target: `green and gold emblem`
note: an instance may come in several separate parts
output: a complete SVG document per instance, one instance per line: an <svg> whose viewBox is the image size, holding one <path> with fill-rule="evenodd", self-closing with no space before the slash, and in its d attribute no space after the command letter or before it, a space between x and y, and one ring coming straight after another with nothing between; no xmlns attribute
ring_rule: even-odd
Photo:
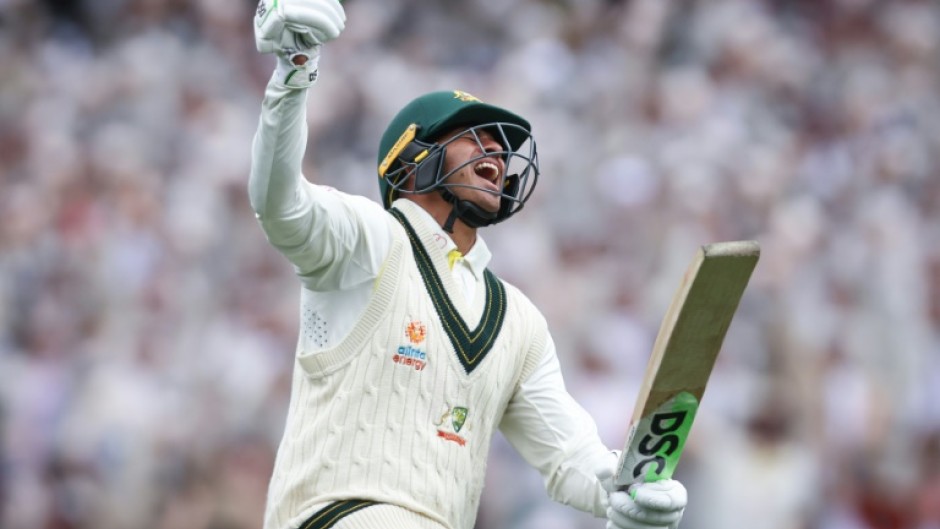
<svg viewBox="0 0 940 529"><path fill-rule="evenodd" d="M468 410L466 407L454 407L451 412L452 424L455 432L459 432L463 426L467 418Z"/></svg>

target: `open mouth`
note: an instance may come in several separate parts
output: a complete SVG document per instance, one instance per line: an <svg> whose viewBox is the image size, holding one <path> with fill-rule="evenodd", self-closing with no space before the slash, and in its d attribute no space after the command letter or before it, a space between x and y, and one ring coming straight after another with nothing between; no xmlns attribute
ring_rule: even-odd
<svg viewBox="0 0 940 529"><path fill-rule="evenodd" d="M476 175L487 180L497 186L500 176L500 170L497 164L489 161L481 161L474 166L474 171Z"/></svg>

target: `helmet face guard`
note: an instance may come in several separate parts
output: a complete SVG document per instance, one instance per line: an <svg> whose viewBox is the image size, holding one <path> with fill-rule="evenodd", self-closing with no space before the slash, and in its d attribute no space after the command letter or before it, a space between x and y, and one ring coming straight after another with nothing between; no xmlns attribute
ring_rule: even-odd
<svg viewBox="0 0 940 529"><path fill-rule="evenodd" d="M473 227L485 226L505 220L523 208L537 184L539 173L536 144L528 129L516 123L504 122L489 122L471 126L440 143L430 143L414 139L418 126L409 127L399 140L400 148L394 157L396 168L380 176L384 179L383 200L387 208L397 195L422 194L437 191L454 204L459 218ZM506 165L497 182L498 192L474 185L450 183L450 177L464 168L493 157L500 157ZM457 140L468 137L476 142L481 154L444 173L444 163L447 147ZM488 212L468 201L458 200L456 192L458 188L474 189L500 196L500 205L497 212ZM479 132L486 130L501 146L500 151L486 150ZM409 175L414 175L414 187L406 186Z"/></svg>

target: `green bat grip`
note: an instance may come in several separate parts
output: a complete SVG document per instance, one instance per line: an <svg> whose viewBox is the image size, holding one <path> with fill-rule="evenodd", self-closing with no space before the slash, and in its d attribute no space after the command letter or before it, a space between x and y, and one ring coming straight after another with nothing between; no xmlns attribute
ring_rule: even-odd
<svg viewBox="0 0 940 529"><path fill-rule="evenodd" d="M619 462L615 483L622 490L626 490L632 483L647 482L671 479L684 449L699 403L695 396L687 392L681 392L664 403L651 414L644 417L631 427L630 441Z"/></svg>

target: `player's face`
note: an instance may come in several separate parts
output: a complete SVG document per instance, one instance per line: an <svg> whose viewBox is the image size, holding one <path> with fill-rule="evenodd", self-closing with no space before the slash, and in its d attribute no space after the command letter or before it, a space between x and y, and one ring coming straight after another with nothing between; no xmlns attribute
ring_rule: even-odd
<svg viewBox="0 0 940 529"><path fill-rule="evenodd" d="M454 173L447 178L446 183L450 185L449 189L460 199L468 200L487 211L494 212L499 210L501 189L505 170L504 160L499 155L504 149L489 131L478 129L475 134L462 128L442 135L441 143L451 142L447 144L443 170L445 175L456 169ZM486 156L486 153L495 153L491 156ZM468 164L469 160L475 160Z"/></svg>

